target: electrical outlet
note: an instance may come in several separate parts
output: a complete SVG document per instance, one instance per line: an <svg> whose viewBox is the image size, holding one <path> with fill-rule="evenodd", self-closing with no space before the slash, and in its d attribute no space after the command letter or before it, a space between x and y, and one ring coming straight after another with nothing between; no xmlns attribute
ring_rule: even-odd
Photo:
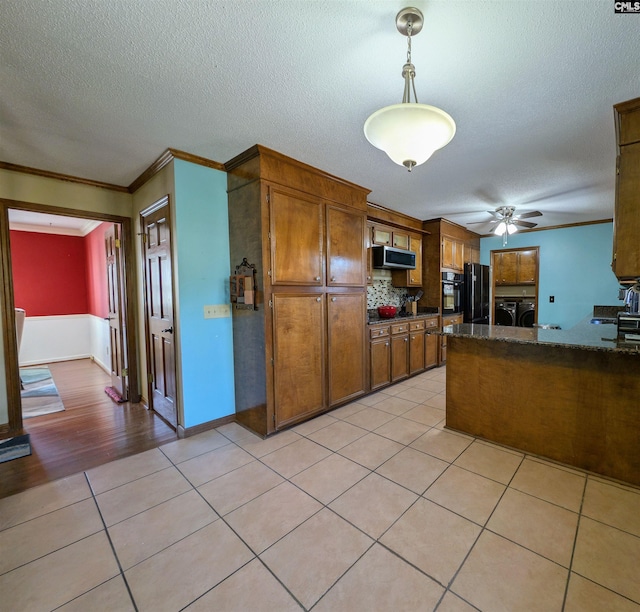
<svg viewBox="0 0 640 612"><path fill-rule="evenodd" d="M221 318L230 317L231 313L230 304L220 304L216 305L204 305L204 319Z"/></svg>
<svg viewBox="0 0 640 612"><path fill-rule="evenodd" d="M554 303L555 299L555 296L549 296L549 301L550 303Z"/></svg>

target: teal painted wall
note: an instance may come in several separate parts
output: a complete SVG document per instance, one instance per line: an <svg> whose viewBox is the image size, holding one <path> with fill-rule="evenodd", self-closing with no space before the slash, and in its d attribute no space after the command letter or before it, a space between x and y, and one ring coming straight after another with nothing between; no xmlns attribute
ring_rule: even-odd
<svg viewBox="0 0 640 612"><path fill-rule="evenodd" d="M623 305L617 298L619 283L611 270L613 223L604 223L509 235L507 247L502 247L502 237L481 238L481 263L490 265L492 250L539 246L539 272L538 323L543 324L558 324L564 329L571 328L582 319L591 314L594 305ZM549 296L555 296L554 304L549 302Z"/></svg>
<svg viewBox="0 0 640 612"><path fill-rule="evenodd" d="M191 427L235 413L232 322L230 318L204 319L204 305L229 304L228 280L230 272L227 194L227 180L224 172L175 159L175 235L177 255L177 301L183 392L184 426Z"/></svg>

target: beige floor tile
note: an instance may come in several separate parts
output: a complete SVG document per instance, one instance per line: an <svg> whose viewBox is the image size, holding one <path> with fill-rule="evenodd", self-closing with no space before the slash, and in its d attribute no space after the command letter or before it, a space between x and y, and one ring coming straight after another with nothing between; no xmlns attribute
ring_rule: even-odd
<svg viewBox="0 0 640 612"><path fill-rule="evenodd" d="M195 490L191 490L134 516L109 528L109 533L123 570L128 569L218 519L217 515Z"/></svg>
<svg viewBox="0 0 640 612"><path fill-rule="evenodd" d="M411 447L431 455L448 462L454 462L471 444L474 439L438 429L431 429L422 436L411 443Z"/></svg>
<svg viewBox="0 0 640 612"><path fill-rule="evenodd" d="M91 590L61 607L57 609L57 612L80 612L97 611L124 612L134 612L135 609L130 596L123 579L122 576L118 575Z"/></svg>
<svg viewBox="0 0 640 612"><path fill-rule="evenodd" d="M374 406L381 401L390 397L391 396L383 391L378 392L362 397L357 400L357 403L366 406Z"/></svg>
<svg viewBox="0 0 640 612"><path fill-rule="evenodd" d="M0 532L0 574L4 573L43 556L79 540L103 530L103 524L93 499L87 499L65 507L16 526Z"/></svg>
<svg viewBox="0 0 640 612"><path fill-rule="evenodd" d="M111 526L136 514L190 490L191 486L174 466L161 471L109 490L97 496L96 499L106 525Z"/></svg>
<svg viewBox="0 0 640 612"><path fill-rule="evenodd" d="M420 499L385 533L380 542L445 586L448 584L462 563L482 530L479 526L427 500Z"/></svg>
<svg viewBox="0 0 640 612"><path fill-rule="evenodd" d="M341 449L339 453L344 456L369 469L374 470L383 463L402 449L403 445L373 433L370 433Z"/></svg>
<svg viewBox="0 0 640 612"><path fill-rule="evenodd" d="M443 393L434 395L425 401L424 400L424 405L439 409L443 411L446 409L446 397Z"/></svg>
<svg viewBox="0 0 640 612"><path fill-rule="evenodd" d="M337 583L320 601L314 608L314 612L326 612L347 611L352 612L433 610L443 593L442 587L420 572L376 543Z"/></svg>
<svg viewBox="0 0 640 612"><path fill-rule="evenodd" d="M283 482L283 478L272 470L258 461L254 461L200 486L198 490L221 516L225 515Z"/></svg>
<svg viewBox="0 0 640 612"><path fill-rule="evenodd" d="M181 463L179 469L194 487L198 487L207 482L234 470L255 460L253 456L233 443Z"/></svg>
<svg viewBox="0 0 640 612"><path fill-rule="evenodd" d="M339 408L335 409L328 413L331 417L342 420L366 408L370 404L368 404L363 401L367 398L360 398L360 401L355 401L348 404Z"/></svg>
<svg viewBox="0 0 640 612"><path fill-rule="evenodd" d="M566 569L497 535L485 530L481 535L451 586L451 590L481 610L503 610L511 612L545 612L561 610L568 573Z"/></svg>
<svg viewBox="0 0 640 612"><path fill-rule="evenodd" d="M0 576L0 591L2 595L2 609L9 611L27 611L32 612L52 610L74 599L119 574L117 563L105 533L103 531L86 538L12 571Z"/></svg>
<svg viewBox="0 0 640 612"><path fill-rule="evenodd" d="M432 482L436 480L449 465L449 464L419 451L409 448L405 448L376 469L377 473L418 494L422 494Z"/></svg>
<svg viewBox="0 0 640 612"><path fill-rule="evenodd" d="M92 489L96 495L167 468L172 465L165 455L157 448L106 464L90 470L86 474Z"/></svg>
<svg viewBox="0 0 640 612"><path fill-rule="evenodd" d="M601 612L605 611L626 612L638 612L640 605L633 602L609 590L574 573L572 573L570 577L564 610L564 612Z"/></svg>
<svg viewBox="0 0 640 612"><path fill-rule="evenodd" d="M573 571L595 582L640 604L640 583L638 572L640 565L640 538L582 516L580 522L572 567Z"/></svg>
<svg viewBox="0 0 640 612"><path fill-rule="evenodd" d="M72 476L29 489L22 492L0 500L0 530L11 527L91 497L91 491L83 473Z"/></svg>
<svg viewBox="0 0 640 612"><path fill-rule="evenodd" d="M390 527L417 499L416 495L376 474L371 474L350 489L331 503L329 507L353 524L372 537L376 539Z"/></svg>
<svg viewBox="0 0 640 612"><path fill-rule="evenodd" d="M164 445L159 449L175 464L176 464L203 454L221 447L230 444L230 440L214 429L191 437L182 439Z"/></svg>
<svg viewBox="0 0 640 612"><path fill-rule="evenodd" d="M225 519L247 544L258 554L262 552L323 507L317 501L290 483L284 482L234 511L227 515Z"/></svg>
<svg viewBox="0 0 640 612"><path fill-rule="evenodd" d="M376 409L384 411L397 416L403 415L416 406L415 402L397 397L388 396L388 397L375 404Z"/></svg>
<svg viewBox="0 0 640 612"><path fill-rule="evenodd" d="M479 474L505 484L508 484L522 461L523 456L482 443L475 441L454 461L455 465Z"/></svg>
<svg viewBox="0 0 640 612"><path fill-rule="evenodd" d="M239 424L234 422L232 422L217 427L216 430L230 440L236 442L242 439L249 438L257 440L263 439L255 433Z"/></svg>
<svg viewBox="0 0 640 612"><path fill-rule="evenodd" d="M310 608L373 543L371 539L329 510L323 509L298 527L262 554L261 558L306 609ZM313 568L313 580L309 579L309 568Z"/></svg>
<svg viewBox="0 0 640 612"><path fill-rule="evenodd" d="M444 393L445 389L445 383L438 381L432 379L432 378L428 378L417 381L414 384L414 388L420 389L424 391L430 392L431 396L437 394ZM426 400L422 399L421 403Z"/></svg>
<svg viewBox="0 0 640 612"><path fill-rule="evenodd" d="M423 404L416 406L402 415L404 418L413 420L428 426L434 426L445 418L445 414L444 410Z"/></svg>
<svg viewBox="0 0 640 612"><path fill-rule="evenodd" d="M262 462L287 479L291 477L330 455L331 451L320 445L306 438L303 438L295 442L269 454L262 457Z"/></svg>
<svg viewBox="0 0 640 612"><path fill-rule="evenodd" d="M286 430L273 435L265 439L260 438L256 436L239 439L236 443L245 450L255 457L259 458L287 445L299 440L301 436L292 430Z"/></svg>
<svg viewBox="0 0 640 612"><path fill-rule="evenodd" d="M300 435L305 436L336 422L337 418L328 414L327 413L300 424L294 427L292 430Z"/></svg>
<svg viewBox="0 0 640 612"><path fill-rule="evenodd" d="M136 604L139 610L180 610L208 591L235 571L251 560L253 556L251 552L223 521L218 520L130 569L125 574Z"/></svg>
<svg viewBox="0 0 640 612"><path fill-rule="evenodd" d="M340 449L366 434L366 430L343 421L339 421L331 425L309 435L308 438L334 451L336 451Z"/></svg>
<svg viewBox="0 0 640 612"><path fill-rule="evenodd" d="M437 609L438 612L475 612L477 609L464 601L456 595L449 591L445 595L442 600Z"/></svg>
<svg viewBox="0 0 640 612"><path fill-rule="evenodd" d="M452 465L428 489L423 495L427 498L472 521L481 525L485 524L505 490L505 486L487 478Z"/></svg>
<svg viewBox="0 0 640 612"><path fill-rule="evenodd" d="M405 380L400 382L396 383L384 388L382 392L383 392L387 395L395 397L400 393L412 387L412 384L410 380Z"/></svg>
<svg viewBox="0 0 640 612"><path fill-rule="evenodd" d="M610 484L590 477L587 483L582 511L583 515L597 520L640 537L640 491L622 487L616 484Z"/></svg>
<svg viewBox="0 0 640 612"><path fill-rule="evenodd" d="M395 397L403 399L414 402L417 404L421 404L431 397L433 396L433 392L427 391L423 389L416 386L411 387L407 388L395 395Z"/></svg>
<svg viewBox="0 0 640 612"><path fill-rule="evenodd" d="M259 560L255 559L240 569L185 609L189 612L209 612L213 611L228 612L300 612L300 607L286 590L263 565Z"/></svg>
<svg viewBox="0 0 640 612"><path fill-rule="evenodd" d="M369 470L354 462L337 454L333 454L290 479L290 481L324 504L328 504L370 473Z"/></svg>
<svg viewBox="0 0 640 612"><path fill-rule="evenodd" d="M580 511L585 483L585 475L573 472L545 463L527 457L520 466L509 486L511 487L576 512Z"/></svg>
<svg viewBox="0 0 640 612"><path fill-rule="evenodd" d="M508 488L487 524L487 528L563 566L569 568L575 539L578 520L578 514L522 492Z"/></svg>
<svg viewBox="0 0 640 612"><path fill-rule="evenodd" d="M394 416L387 412L380 410L378 410L374 407L368 407L351 416L344 419L345 421L369 431L376 429L394 418Z"/></svg>
<svg viewBox="0 0 640 612"><path fill-rule="evenodd" d="M409 444L428 431L429 426L401 417L396 417L375 430L375 433L405 445Z"/></svg>

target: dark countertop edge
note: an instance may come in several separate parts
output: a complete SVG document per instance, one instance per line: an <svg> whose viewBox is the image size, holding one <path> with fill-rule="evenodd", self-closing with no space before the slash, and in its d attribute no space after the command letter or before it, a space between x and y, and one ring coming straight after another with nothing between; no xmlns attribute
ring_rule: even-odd
<svg viewBox="0 0 640 612"><path fill-rule="evenodd" d="M389 324L420 319L438 317L440 313L436 312L429 313L423 312L419 312L415 315L399 316L392 317L387 319L379 317L370 317L367 323L368 325L379 324Z"/></svg>
<svg viewBox="0 0 640 612"><path fill-rule="evenodd" d="M625 343L616 339L617 330L615 326L606 326L612 328L609 334L615 337L608 339L602 338L602 326L589 324L590 316L569 330L559 330L483 325L461 324L442 327L442 334L462 338L472 338L477 340L510 343L528 345L539 345L592 351L613 352L640 355L640 343ZM490 329L501 334L497 336L487 335Z"/></svg>

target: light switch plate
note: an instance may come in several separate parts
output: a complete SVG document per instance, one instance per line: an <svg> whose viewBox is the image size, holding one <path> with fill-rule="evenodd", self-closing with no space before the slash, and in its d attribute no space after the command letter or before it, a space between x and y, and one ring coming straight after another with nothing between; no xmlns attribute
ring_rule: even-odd
<svg viewBox="0 0 640 612"><path fill-rule="evenodd" d="M204 305L204 319L221 318L230 317L231 313L230 304L220 304L216 305Z"/></svg>

